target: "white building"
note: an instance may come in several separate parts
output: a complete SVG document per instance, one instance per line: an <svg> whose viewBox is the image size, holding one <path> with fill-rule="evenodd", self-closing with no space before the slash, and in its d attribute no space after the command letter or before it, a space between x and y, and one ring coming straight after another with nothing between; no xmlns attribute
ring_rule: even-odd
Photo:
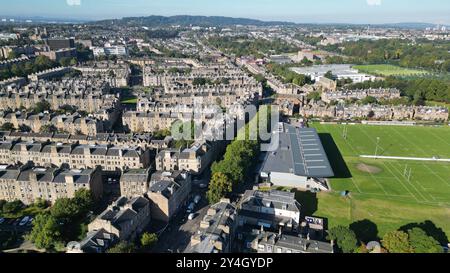
<svg viewBox="0 0 450 273"><path fill-rule="evenodd" d="M308 67L299 67L291 68L291 70L299 74L304 74L302 75L310 76L312 80L319 81L324 77L327 72L331 71L334 76L335 76L335 80L350 79L355 83L359 83L367 81L372 81L376 80L376 76L366 75L368 74L361 73L356 69L354 69L351 65L341 64L334 65L320 65Z"/></svg>

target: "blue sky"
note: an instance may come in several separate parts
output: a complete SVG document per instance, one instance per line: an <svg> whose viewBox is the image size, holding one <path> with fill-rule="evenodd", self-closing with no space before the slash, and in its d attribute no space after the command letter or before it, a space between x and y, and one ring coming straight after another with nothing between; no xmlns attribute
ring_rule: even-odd
<svg viewBox="0 0 450 273"><path fill-rule="evenodd" d="M321 23L331 22L340 23L383 23L406 22L425 22L445 24L450 24L450 1L446 0L13 0L0 0L1 4L0 16L40 16L60 18L76 18L91 19L120 18L126 16L165 15L216 15L253 18L265 20L278 20L298 22Z"/></svg>

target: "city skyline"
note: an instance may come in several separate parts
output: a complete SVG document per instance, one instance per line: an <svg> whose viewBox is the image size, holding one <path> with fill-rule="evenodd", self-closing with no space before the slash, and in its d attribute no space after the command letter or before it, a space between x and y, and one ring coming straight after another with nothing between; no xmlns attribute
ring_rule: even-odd
<svg viewBox="0 0 450 273"><path fill-rule="evenodd" d="M108 0L59 0L55 1L45 0L40 1L18 0L3 5L1 15L3 17L42 17L59 19L63 18L72 19L95 20L139 16L160 15L164 16L185 15L220 16L250 18L268 21L286 21L298 23L337 23L374 24L412 22L422 22L438 24L450 24L450 2L435 0L426 1L414 0L351 0L333 1L329 0L307 1L283 0L279 1L267 0L232 0L225 2L219 2L208 0L154 0L150 1L138 0L130 1Z"/></svg>

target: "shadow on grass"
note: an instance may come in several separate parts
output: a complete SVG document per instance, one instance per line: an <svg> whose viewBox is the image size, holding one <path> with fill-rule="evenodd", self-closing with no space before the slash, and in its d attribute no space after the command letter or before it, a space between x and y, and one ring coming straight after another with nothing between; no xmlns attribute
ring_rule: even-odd
<svg viewBox="0 0 450 273"><path fill-rule="evenodd" d="M428 220L427 221L420 223L412 223L405 225L400 228L400 230L407 232L409 230L413 228L420 228L424 230L427 234L427 235L432 237L436 240L441 244L446 246L449 242L448 238L445 232L440 228L435 225L432 221Z"/></svg>
<svg viewBox="0 0 450 273"><path fill-rule="evenodd" d="M316 211L317 211L318 207L318 201L317 194L315 193L300 191L296 189L293 189L292 192L295 193L295 197L298 202L299 202L301 206L301 210L302 218L306 216L313 216Z"/></svg>
<svg viewBox="0 0 450 273"><path fill-rule="evenodd" d="M380 239L378 236L378 229L377 225L373 222L367 219L357 221L351 224L350 224L349 228L355 232L357 238L366 244L371 241L379 241Z"/></svg>
<svg viewBox="0 0 450 273"><path fill-rule="evenodd" d="M320 133L319 136L326 152L332 168L334 172L336 178L351 178L352 175L348 167L331 134L325 133Z"/></svg>

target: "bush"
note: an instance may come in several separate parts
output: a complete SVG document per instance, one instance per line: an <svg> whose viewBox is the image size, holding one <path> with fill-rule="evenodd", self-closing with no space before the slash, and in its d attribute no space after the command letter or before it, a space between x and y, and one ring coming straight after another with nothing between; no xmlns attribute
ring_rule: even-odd
<svg viewBox="0 0 450 273"><path fill-rule="evenodd" d="M145 248L150 248L156 244L158 240L158 238L156 234L152 233L147 233L147 232L142 234L141 239L140 241L142 246Z"/></svg>

